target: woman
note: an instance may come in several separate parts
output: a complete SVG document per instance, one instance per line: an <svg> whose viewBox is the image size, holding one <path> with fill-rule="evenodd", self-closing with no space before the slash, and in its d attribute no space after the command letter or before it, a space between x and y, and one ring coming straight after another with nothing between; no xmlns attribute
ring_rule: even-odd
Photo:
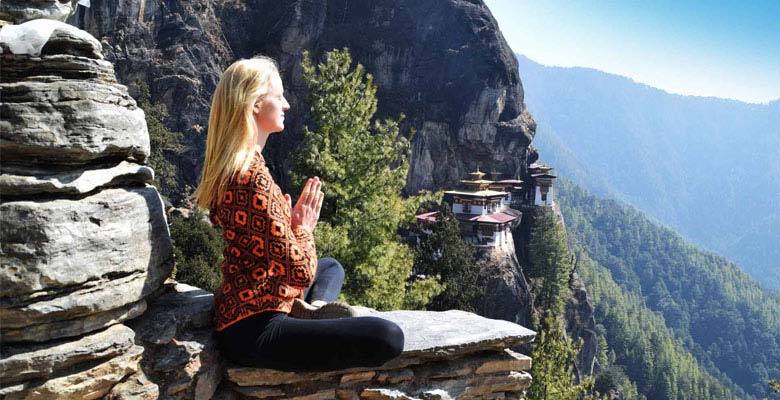
<svg viewBox="0 0 780 400"><path fill-rule="evenodd" d="M377 366L399 355L403 348L403 333L395 323L376 317L354 317L338 319L302 319L289 315L292 310L310 316L316 308L302 302L305 297L315 306L325 304L321 310L340 311L336 301L343 279L343 268L333 259L317 260L313 234L324 197L318 177L308 179L294 207L288 194L283 194L270 175L261 152L269 136L284 129L284 113L290 107L284 97L281 79L274 61L264 56L235 62L224 73L215 91L210 115L205 159L201 182L195 193L199 207L210 209L210 221L221 226L225 245L221 286L214 296L217 337L224 355L238 364L292 371L342 369L361 366Z"/></svg>

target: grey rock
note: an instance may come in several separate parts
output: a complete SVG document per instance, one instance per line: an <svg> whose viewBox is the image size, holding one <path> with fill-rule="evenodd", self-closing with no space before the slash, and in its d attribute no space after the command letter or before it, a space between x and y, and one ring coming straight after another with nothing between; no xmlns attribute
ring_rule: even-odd
<svg viewBox="0 0 780 400"><path fill-rule="evenodd" d="M67 19L73 11L76 6L76 0L3 0L0 4L0 19L19 24L29 20L42 18L63 21Z"/></svg>
<svg viewBox="0 0 780 400"><path fill-rule="evenodd" d="M0 298L0 316L4 320L3 327L18 327L49 320L45 315L62 319L115 308L138 300L158 287L171 271L172 246L159 194L153 186L124 189L108 189L79 200L10 201L0 204L0 232L3 236L0 276L3 292ZM24 308L26 311L13 311L12 308ZM120 287L119 280L130 286Z"/></svg>
<svg viewBox="0 0 780 400"><path fill-rule="evenodd" d="M88 33L64 22L46 19L37 19L18 25L11 25L4 28L0 35L0 47L3 53L22 54L33 56L60 54L67 54L97 59L102 59L102 46L95 38Z"/></svg>
<svg viewBox="0 0 780 400"><path fill-rule="evenodd" d="M168 343L179 333L183 333L201 328L213 328L213 296L210 292L188 285L180 283L167 284L163 292L150 306L150 311L140 318L132 322L131 326L138 334L138 339L143 342L160 345Z"/></svg>
<svg viewBox="0 0 780 400"><path fill-rule="evenodd" d="M95 281L90 281L90 285L68 294L37 301L21 306L0 309L0 317L4 322L2 329L29 327L39 324L73 319L77 317L99 313L124 306L131 302L136 302L153 291L163 279L149 280L145 273L135 273L118 279L107 279Z"/></svg>
<svg viewBox="0 0 780 400"><path fill-rule="evenodd" d="M484 317L509 321L525 326L531 326L531 316L533 312L533 301L528 284L523 274L522 269L515 252L513 243L509 251L502 249L482 250L477 252L478 258L482 266L479 281L481 286L484 290L484 295L479 298L476 307L477 312Z"/></svg>
<svg viewBox="0 0 780 400"><path fill-rule="evenodd" d="M584 283L577 273L575 272L572 277L570 284L570 297L566 304L564 319L567 332L574 341L582 341L580 350L575 361L575 373L579 379L599 373L600 369L596 361L598 350L598 336L596 332L595 311L588 296Z"/></svg>
<svg viewBox="0 0 780 400"><path fill-rule="evenodd" d="M27 196L39 194L82 195L101 188L114 187L125 185L151 184L154 178L154 172L150 167L124 161L117 164L108 165L103 168L55 169L46 170L40 169L3 168L3 172L0 176L0 191L6 198L10 196Z"/></svg>
<svg viewBox="0 0 780 400"><path fill-rule="evenodd" d="M66 54L96 59L103 59L101 43L95 38L87 32L68 24L62 24L65 26L60 26L55 29L51 36L42 49L42 55Z"/></svg>
<svg viewBox="0 0 780 400"><path fill-rule="evenodd" d="M0 77L0 82L5 83L22 81L22 80L47 82L63 79L71 79L85 81L93 81L107 83L117 83L113 65L108 61L70 55L65 54L49 55L38 57L31 57L27 55L16 55L4 52L0 57L3 64L3 73Z"/></svg>
<svg viewBox="0 0 780 400"><path fill-rule="evenodd" d="M451 356L485 350L498 350L519 345L531 341L535 336L535 332L511 322L486 318L460 310L450 310L443 312L413 311L398 311L382 312L381 317L396 323L401 327L405 335L404 354L422 357L446 354ZM420 329L424 325L426 329Z"/></svg>
<svg viewBox="0 0 780 400"><path fill-rule="evenodd" d="M21 342L45 342L53 339L77 336L86 332L90 332L138 317L145 311L147 306L145 299L137 302L128 304L121 307L76 318L32 325L19 328L6 328L0 329L0 340L8 343Z"/></svg>
<svg viewBox="0 0 780 400"><path fill-rule="evenodd" d="M25 82L2 85L0 93L3 97L0 108L3 118L0 122L0 136L5 162L27 164L81 164L99 158L114 157L135 159L141 162L149 156L150 147L144 114L127 94L124 87L96 82L91 83L81 82Z"/></svg>
<svg viewBox="0 0 780 400"><path fill-rule="evenodd" d="M5 400L39 400L51 399L74 400L97 399L106 395L115 384L121 381L127 376L137 371L143 348L139 346L133 346L126 353L84 370L80 370L44 381L18 385L11 388L4 388L0 390L0 395L4 395Z"/></svg>
<svg viewBox="0 0 780 400"><path fill-rule="evenodd" d="M426 400L453 400L449 393L441 389L436 389L434 390L430 390L423 393L421 397Z"/></svg>
<svg viewBox="0 0 780 400"><path fill-rule="evenodd" d="M159 397L159 389L157 385L150 381L142 371L138 371L121 382L111 388L110 392L105 396L104 400L157 400Z"/></svg>
<svg viewBox="0 0 780 400"><path fill-rule="evenodd" d="M48 377L57 372L71 368L79 364L113 357L126 352L133 344L134 332L124 325L118 324L110 327L103 331L85 336L76 340L68 341L49 342L44 344L5 345L3 349L3 357L0 361L0 380L5 385L18 382Z"/></svg>

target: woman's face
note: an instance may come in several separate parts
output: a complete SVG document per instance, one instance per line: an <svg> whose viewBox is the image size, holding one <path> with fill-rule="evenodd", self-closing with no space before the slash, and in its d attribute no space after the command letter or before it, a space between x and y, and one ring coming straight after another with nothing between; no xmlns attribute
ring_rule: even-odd
<svg viewBox="0 0 780 400"><path fill-rule="evenodd" d="M281 78L277 75L271 81L267 95L262 99L258 100L253 109L254 117L259 131L268 134L276 132L281 132L284 128L284 113L291 107L283 95L283 88Z"/></svg>

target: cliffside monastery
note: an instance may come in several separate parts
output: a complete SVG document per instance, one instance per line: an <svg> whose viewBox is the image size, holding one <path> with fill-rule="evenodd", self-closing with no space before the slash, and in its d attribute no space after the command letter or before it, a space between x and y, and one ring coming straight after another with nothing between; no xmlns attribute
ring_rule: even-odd
<svg viewBox="0 0 780 400"><path fill-rule="evenodd" d="M531 206L550 206L554 205L553 180L557 177L550 172L552 168L540 162L535 162L529 166L529 183L518 179L499 179L500 174L496 172L490 173L490 179L484 179L486 174L478 170L469 174L469 179L460 180L461 187L455 190L444 191L444 200L459 221L462 238L478 247L500 247L507 246L511 240L510 228L521 221L522 213L519 209ZM438 212L428 212L415 216L420 223L435 222Z"/></svg>

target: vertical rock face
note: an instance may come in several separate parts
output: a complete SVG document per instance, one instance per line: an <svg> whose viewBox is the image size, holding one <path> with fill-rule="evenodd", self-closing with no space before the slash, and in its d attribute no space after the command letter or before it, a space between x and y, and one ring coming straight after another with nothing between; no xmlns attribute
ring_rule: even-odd
<svg viewBox="0 0 780 400"><path fill-rule="evenodd" d="M79 12L72 20L105 42L107 58L116 63L120 81L129 83L139 78L149 83L155 96L169 105L172 127L185 133L191 151L178 161L188 175L183 178L192 186L197 182L205 136L198 134L207 123L209 102L221 70L236 59L263 53L279 60L291 105L286 132L271 137L266 152L278 171L286 171L301 137L300 132L307 119L300 65L303 50L308 48L316 60L330 49L349 47L354 59L374 75L378 88L380 118L406 114L405 129L415 131L407 190L431 189L454 183L479 163L512 176L524 174L535 124L526 109L516 61L486 6L480 1L451 0L430 2L386 0L375 1L333 0L313 3L301 0L281 3L272 0L251 2L173 1L105 0Z"/></svg>
<svg viewBox="0 0 780 400"><path fill-rule="evenodd" d="M134 344L135 333L121 322L136 317L146 310L145 298L157 290L172 270L172 248L161 199L151 182L153 171L142 164L149 154L149 139L143 114L122 85L117 84L111 63L103 60L99 42L87 33L59 21L38 19L19 25L6 25L0 33L3 71L0 81L0 150L3 156L0 166L0 287L0 339L4 348L0 362L0 396L6 399L50 398L94 399L107 394L116 383L138 370L143 348ZM27 7L47 3L33 17L65 2L25 2ZM18 2L8 1L0 5L0 15L8 15Z"/></svg>

